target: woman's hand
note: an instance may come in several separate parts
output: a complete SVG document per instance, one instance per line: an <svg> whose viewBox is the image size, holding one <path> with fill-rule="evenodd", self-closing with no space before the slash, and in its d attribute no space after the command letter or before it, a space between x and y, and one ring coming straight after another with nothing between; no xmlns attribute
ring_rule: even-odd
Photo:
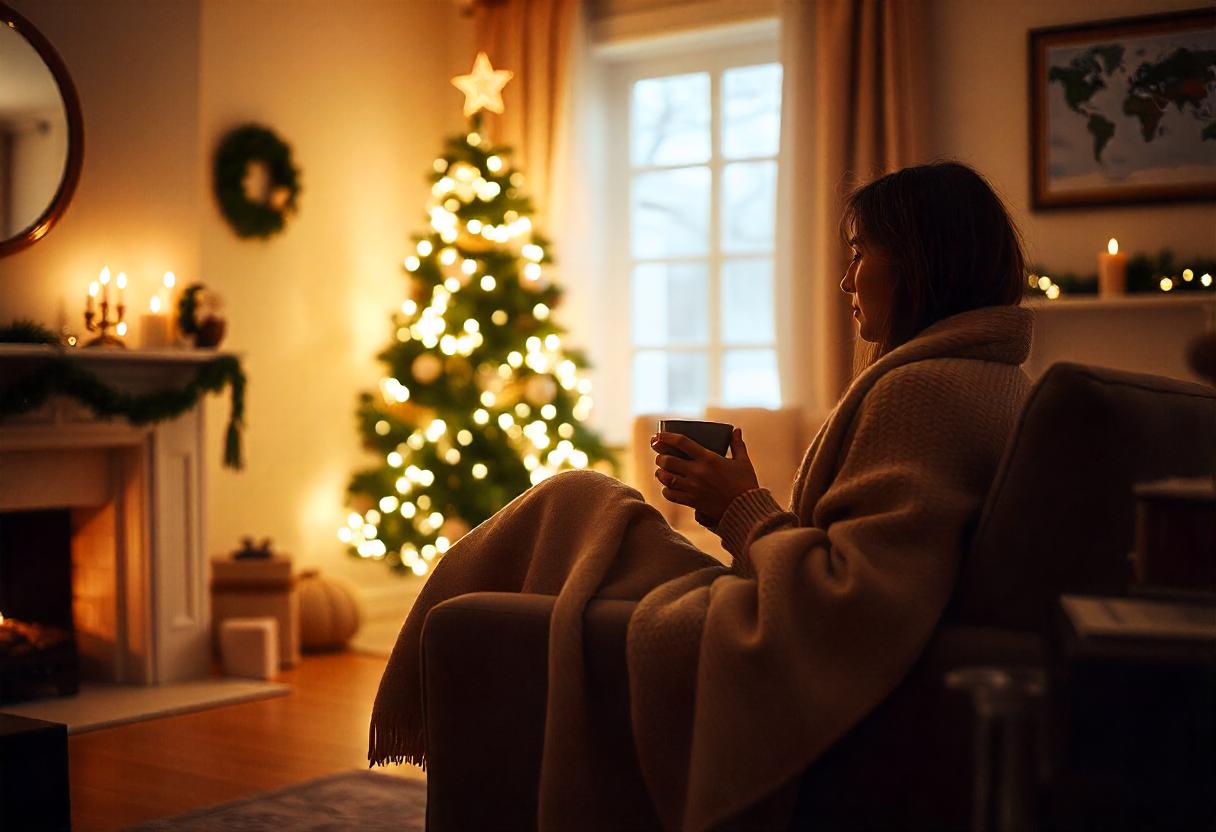
<svg viewBox="0 0 1216 832"><path fill-rule="evenodd" d="M740 494L758 487L757 479L739 428L734 428L731 440L731 458L722 457L681 434L660 433L651 437L651 446L658 452L655 476L663 486L662 495L669 501L691 507L699 513L700 518L716 524L732 501ZM670 453L674 448L691 458L686 460Z"/></svg>

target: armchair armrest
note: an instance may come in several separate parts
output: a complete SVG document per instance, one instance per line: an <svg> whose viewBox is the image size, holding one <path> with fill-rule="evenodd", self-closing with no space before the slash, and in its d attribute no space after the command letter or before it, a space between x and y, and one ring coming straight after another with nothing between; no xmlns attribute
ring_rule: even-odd
<svg viewBox="0 0 1216 832"><path fill-rule="evenodd" d="M435 606L426 617L422 638L422 667L428 755L427 829L431 832L474 829L535 829L547 691L549 622L556 597L532 594L483 592L459 596ZM621 828L658 827L636 760L630 724L625 645L628 623L636 602L624 600L596 600L587 605L584 627L589 699L596 745L604 754L595 763L619 784Z"/></svg>

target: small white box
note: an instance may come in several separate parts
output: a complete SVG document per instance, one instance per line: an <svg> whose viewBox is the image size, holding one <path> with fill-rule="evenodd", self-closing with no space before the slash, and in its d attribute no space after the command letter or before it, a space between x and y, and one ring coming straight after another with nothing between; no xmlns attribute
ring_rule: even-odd
<svg viewBox="0 0 1216 832"><path fill-rule="evenodd" d="M277 675L280 663L278 639L278 622L273 617L258 618L230 618L221 622L219 635L223 668L227 675L261 679L274 679Z"/></svg>

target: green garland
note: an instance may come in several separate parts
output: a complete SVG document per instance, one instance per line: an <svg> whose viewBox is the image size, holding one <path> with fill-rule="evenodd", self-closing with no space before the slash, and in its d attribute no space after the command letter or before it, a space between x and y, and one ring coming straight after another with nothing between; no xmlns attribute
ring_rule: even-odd
<svg viewBox="0 0 1216 832"><path fill-rule="evenodd" d="M184 335L196 335L199 331L196 315L198 303L197 295L205 287L200 283L195 283L183 290L178 306L178 328Z"/></svg>
<svg viewBox="0 0 1216 832"><path fill-rule="evenodd" d="M243 467L241 448L246 380L238 360L231 356L221 356L199 366L194 379L183 388L162 390L145 394L132 394L114 389L102 381L93 373L62 354L38 365L37 369L0 390L0 421L39 408L53 393L68 395L88 406L96 415L104 419L122 416L136 426L173 418L193 408L203 393L217 392L228 386L231 392L231 407L226 436L224 466L238 470ZM5 327L0 333L15 336L15 327Z"/></svg>
<svg viewBox="0 0 1216 832"><path fill-rule="evenodd" d="M1128 294L1166 294L1162 287L1162 278L1169 278L1170 294L1181 292L1203 292L1216 293L1216 281L1205 286L1202 281L1203 274L1216 275L1216 258L1195 256L1179 264L1171 249L1163 249L1154 257L1139 252L1128 260L1126 275L1126 290ZM1092 296L1098 294L1098 274L1058 273L1042 265L1033 265L1030 270L1026 291L1028 296L1041 297L1047 290L1037 284L1041 276L1048 276L1047 286L1057 285L1061 296Z"/></svg>
<svg viewBox="0 0 1216 832"><path fill-rule="evenodd" d="M31 319L16 319L11 323L0 327L0 343L24 343L58 345L58 339L52 331Z"/></svg>
<svg viewBox="0 0 1216 832"><path fill-rule="evenodd" d="M213 169L213 186L215 195L223 214L238 236L267 238L283 229L286 216L296 210L299 191L298 170L293 163L290 147L268 128L254 124L247 124L232 130L223 138L215 154ZM252 201L247 197L243 181L250 162L262 162L267 168L273 189L285 189L286 197L281 206Z"/></svg>

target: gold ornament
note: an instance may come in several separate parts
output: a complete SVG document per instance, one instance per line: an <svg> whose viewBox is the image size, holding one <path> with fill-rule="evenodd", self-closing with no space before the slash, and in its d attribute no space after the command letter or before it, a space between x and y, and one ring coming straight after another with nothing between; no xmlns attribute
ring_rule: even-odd
<svg viewBox="0 0 1216 832"><path fill-rule="evenodd" d="M426 352L416 357L411 366L411 372L415 380L427 385L437 379L442 369L442 363L439 358L432 353Z"/></svg>
<svg viewBox="0 0 1216 832"><path fill-rule="evenodd" d="M458 355L447 358L445 362L445 371L454 381L463 382L469 381L473 376L473 368L469 361L465 357Z"/></svg>
<svg viewBox="0 0 1216 832"><path fill-rule="evenodd" d="M552 402L557 392L557 384L551 376L538 374L529 378L525 384L525 394L528 401L535 405L542 405Z"/></svg>
<svg viewBox="0 0 1216 832"><path fill-rule="evenodd" d="M457 517L451 517L445 521L439 530L439 535L448 539L450 543L454 543L466 534L470 529L469 525Z"/></svg>
<svg viewBox="0 0 1216 832"><path fill-rule="evenodd" d="M485 52L478 52L471 74L453 77L452 83L466 95L463 113L467 118L482 109L501 114L504 110L500 91L513 76L512 72L504 70L494 70Z"/></svg>
<svg viewBox="0 0 1216 832"><path fill-rule="evenodd" d="M481 253L495 248L497 244L493 241L479 234L474 234L468 231L467 228L463 228L458 232L457 241L457 245L460 249L476 253Z"/></svg>

